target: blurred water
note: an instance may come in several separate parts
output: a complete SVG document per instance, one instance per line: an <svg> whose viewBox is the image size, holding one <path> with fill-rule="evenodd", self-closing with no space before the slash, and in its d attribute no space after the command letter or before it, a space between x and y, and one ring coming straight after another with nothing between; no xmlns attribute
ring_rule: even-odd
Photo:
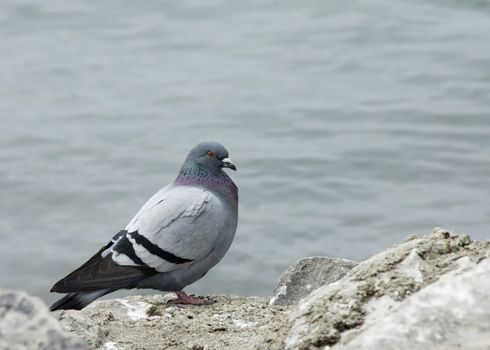
<svg viewBox="0 0 490 350"><path fill-rule="evenodd" d="M86 1L82 2L1 0L0 25L0 226L0 286L25 289L50 301L56 298L47 292L54 282L80 264L121 228L152 193L173 180L186 153L199 140L218 140L226 145L239 171L231 174L241 190L240 219L236 240L225 260L189 290L201 293L270 294L280 273L300 256L325 255L361 260L403 239L409 233L430 231L434 226L443 226L482 239L490 236L490 1L437 1L397 0L343 1L259 1L237 2L220 0L170 1Z"/></svg>

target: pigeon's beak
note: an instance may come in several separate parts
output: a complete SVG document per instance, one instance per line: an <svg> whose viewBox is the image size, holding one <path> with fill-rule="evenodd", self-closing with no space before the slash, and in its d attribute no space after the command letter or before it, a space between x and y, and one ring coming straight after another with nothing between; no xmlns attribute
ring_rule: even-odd
<svg viewBox="0 0 490 350"><path fill-rule="evenodd" d="M236 171L236 167L231 161L229 158L225 158L222 160L222 164L224 168L229 168Z"/></svg>

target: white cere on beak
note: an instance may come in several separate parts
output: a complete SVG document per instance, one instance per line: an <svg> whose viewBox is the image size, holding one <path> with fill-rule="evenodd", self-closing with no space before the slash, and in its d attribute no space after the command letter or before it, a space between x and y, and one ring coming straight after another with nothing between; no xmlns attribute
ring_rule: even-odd
<svg viewBox="0 0 490 350"><path fill-rule="evenodd" d="M222 161L223 166L227 168L229 168L233 170L236 170L236 168L234 164L233 164L229 158L223 158Z"/></svg>

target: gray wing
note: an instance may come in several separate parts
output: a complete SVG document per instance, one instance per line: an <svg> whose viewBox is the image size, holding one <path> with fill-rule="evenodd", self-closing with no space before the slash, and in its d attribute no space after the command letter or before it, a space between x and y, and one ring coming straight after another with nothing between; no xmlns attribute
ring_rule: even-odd
<svg viewBox="0 0 490 350"><path fill-rule="evenodd" d="M193 262L201 260L212 251L217 240L225 225L223 205L220 199L212 193L201 188L185 186L167 186L149 200L125 228L126 234L110 248L114 262L124 266L148 266L159 272L169 272L183 267Z"/></svg>
<svg viewBox="0 0 490 350"><path fill-rule="evenodd" d="M162 189L150 198L130 222L125 229L116 234L110 242L84 264L54 285L51 291L62 292L89 291L105 288L132 288L136 282L159 272L167 272L182 268L205 257L212 251L219 236L224 230L223 203L212 193L200 188L170 185Z"/></svg>

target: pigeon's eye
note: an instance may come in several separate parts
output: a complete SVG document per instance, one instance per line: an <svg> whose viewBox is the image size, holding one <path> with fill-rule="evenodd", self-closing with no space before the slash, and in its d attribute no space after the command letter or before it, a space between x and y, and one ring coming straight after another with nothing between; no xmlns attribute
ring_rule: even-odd
<svg viewBox="0 0 490 350"><path fill-rule="evenodd" d="M208 150L207 155L210 159L211 158L215 157L215 154L212 150Z"/></svg>

